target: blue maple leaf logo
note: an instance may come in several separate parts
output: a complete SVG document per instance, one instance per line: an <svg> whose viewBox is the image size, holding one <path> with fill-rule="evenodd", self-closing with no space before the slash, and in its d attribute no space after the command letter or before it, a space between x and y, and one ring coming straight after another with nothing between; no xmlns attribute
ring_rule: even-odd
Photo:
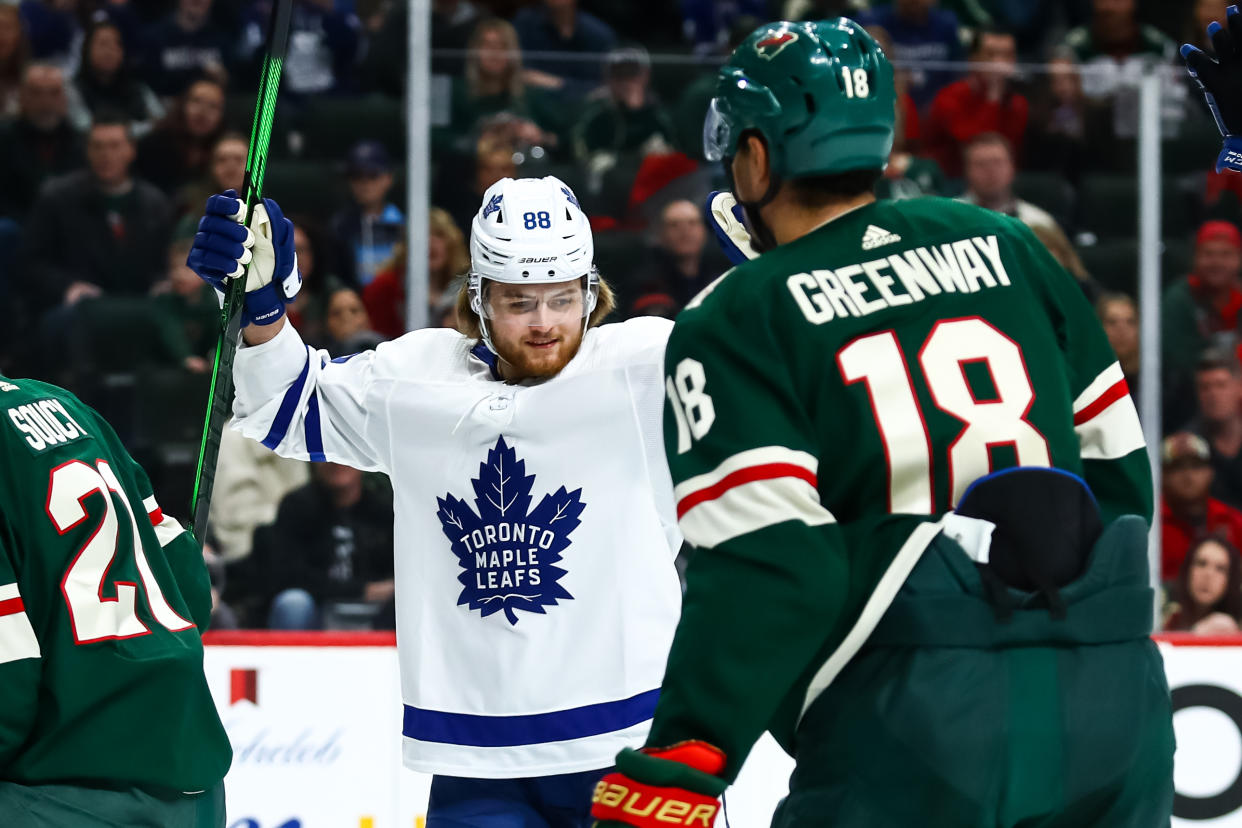
<svg viewBox="0 0 1242 828"><path fill-rule="evenodd" d="M492 213L499 211L503 196L503 194L497 194L492 197L482 210L482 218L485 219L489 217Z"/></svg>
<svg viewBox="0 0 1242 828"><path fill-rule="evenodd" d="M525 463L500 437L479 468L479 477L472 479L475 509L451 493L437 499L439 520L463 571L456 578L464 586L457 603L479 611L484 618L502 610L512 626L519 621L516 610L544 614L546 606L557 604L559 599L574 599L559 582L566 570L557 565L570 544L569 535L581 523L579 517L585 506L581 499L581 488L569 492L564 486L547 495L531 510L531 490L536 476L526 474Z"/></svg>

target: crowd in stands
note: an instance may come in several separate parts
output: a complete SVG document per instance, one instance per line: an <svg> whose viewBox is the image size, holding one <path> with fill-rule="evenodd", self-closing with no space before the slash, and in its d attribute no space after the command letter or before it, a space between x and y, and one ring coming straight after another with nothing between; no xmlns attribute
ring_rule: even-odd
<svg viewBox="0 0 1242 828"><path fill-rule="evenodd" d="M1226 0L702 0L655 4L610 0L432 0L431 207L427 232L430 325L454 327L458 278L468 267L469 224L487 187L502 177L556 175L572 185L595 229L596 263L619 297L616 316L673 315L727 266L704 225L701 209L707 191L725 186L721 169L701 158L701 125L712 94L714 68L762 21L851 15L872 32L898 64L897 136L878 196L898 199L936 195L960 198L1026 222L1094 302L1135 396L1139 381L1137 194L1139 80L1162 68L1163 373L1162 515L1169 626L1205 633L1238 628L1242 532L1242 177L1212 172L1218 138L1210 115L1177 68L1175 44L1186 39L1208 49L1202 30L1225 13ZM188 501L217 327L216 297L183 265L202 205L210 193L242 187L253 104L271 0L0 0L0 301L8 313L0 332L0 371L63 383L104 412L148 469L165 502ZM406 332L405 89L408 4L398 0L296 0L265 188L295 221L297 255L305 285L289 314L305 339L339 357ZM383 626L391 623L391 493L384 480L326 463L309 468L230 435L222 449L209 546L222 626Z"/></svg>

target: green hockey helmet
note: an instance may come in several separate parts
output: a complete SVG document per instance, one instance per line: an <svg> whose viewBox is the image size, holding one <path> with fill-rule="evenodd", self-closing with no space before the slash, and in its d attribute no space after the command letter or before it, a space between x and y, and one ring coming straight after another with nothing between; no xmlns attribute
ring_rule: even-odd
<svg viewBox="0 0 1242 828"><path fill-rule="evenodd" d="M704 152L709 161L729 159L737 152L739 139L748 129L760 132L770 152L772 172L780 178L798 178L885 167L893 145L895 115L895 94L892 65L871 35L862 26L847 18L814 22L775 22L760 27L738 46L727 63L719 70L715 94L704 123Z"/></svg>

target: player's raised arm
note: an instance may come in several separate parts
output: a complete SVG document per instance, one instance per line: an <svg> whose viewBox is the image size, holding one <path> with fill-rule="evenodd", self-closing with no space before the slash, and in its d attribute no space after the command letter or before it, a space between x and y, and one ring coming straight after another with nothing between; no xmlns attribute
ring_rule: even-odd
<svg viewBox="0 0 1242 828"><path fill-rule="evenodd" d="M285 318L285 306L295 298L301 286L293 240L293 225L270 198L255 207L254 232L238 223L245 205L231 191L210 197L186 264L207 282L222 291L228 280L248 274L242 322L246 347L238 351L233 368L236 391L234 427L282 456L305 460L330 460L365 470L383 470L385 451L368 431L367 393L371 392L375 352L367 352L343 361L307 346Z"/></svg>
<svg viewBox="0 0 1242 828"><path fill-rule="evenodd" d="M1223 139L1223 148L1217 160L1216 171L1221 172L1227 169L1242 171L1242 15L1235 4L1228 7L1226 25L1214 20L1207 29L1215 56L1210 56L1191 44L1183 44L1180 51L1190 74L1197 82L1213 115Z"/></svg>

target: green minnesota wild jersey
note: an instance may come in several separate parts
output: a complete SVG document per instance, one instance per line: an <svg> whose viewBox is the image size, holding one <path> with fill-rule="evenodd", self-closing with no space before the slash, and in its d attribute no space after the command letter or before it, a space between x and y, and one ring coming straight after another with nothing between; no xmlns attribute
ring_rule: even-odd
<svg viewBox="0 0 1242 828"><path fill-rule="evenodd" d="M148 785L188 792L208 789L225 777L232 751L205 681L200 631L206 628L211 608L208 578L199 546L175 520L162 514L144 472L130 457L107 422L63 388L0 376L0 645L0 779L28 784L56 782Z"/></svg>
<svg viewBox="0 0 1242 828"><path fill-rule="evenodd" d="M1017 465L1056 467L1082 476L1095 492L1106 522L1126 513L1151 518L1152 488L1144 438L1121 370L1081 289L1024 225L1003 215L947 199L925 199L867 204L728 272L696 298L679 317L667 348L665 438L682 533L697 548L687 572L687 593L650 739L657 746L695 737L716 744L728 755L727 777L732 780L753 743L766 728L792 753L796 723L813 694L865 641L855 622L882 614L947 512L972 481L992 471Z"/></svg>

